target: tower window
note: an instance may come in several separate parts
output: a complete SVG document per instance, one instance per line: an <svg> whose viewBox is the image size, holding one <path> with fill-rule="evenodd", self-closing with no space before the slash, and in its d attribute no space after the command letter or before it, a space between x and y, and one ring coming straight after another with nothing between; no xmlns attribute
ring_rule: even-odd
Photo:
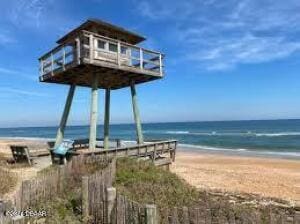
<svg viewBox="0 0 300 224"><path fill-rule="evenodd" d="M117 48L117 44L109 43L109 51L113 52L117 52L118 51Z"/></svg>
<svg viewBox="0 0 300 224"><path fill-rule="evenodd" d="M101 49L105 49L106 42L102 41L103 40L98 40L97 46L98 45L97 47Z"/></svg>

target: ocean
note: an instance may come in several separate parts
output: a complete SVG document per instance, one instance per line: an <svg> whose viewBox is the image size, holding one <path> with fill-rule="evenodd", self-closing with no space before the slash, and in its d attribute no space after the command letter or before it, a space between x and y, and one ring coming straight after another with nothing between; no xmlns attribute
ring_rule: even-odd
<svg viewBox="0 0 300 224"><path fill-rule="evenodd" d="M201 150L214 152L247 153L252 153L260 155L270 156L291 157L300 159L300 119L294 120L271 120L249 121L227 121L205 122L185 122L163 123L151 123L143 124L143 131L145 140L155 139L160 140L173 139L177 139L182 147L186 148L190 148L194 150ZM56 136L57 127L27 127L25 128L0 128L0 138L33 138L52 139ZM134 124L112 124L110 130L111 138L118 138L128 141L135 141L135 128ZM65 132L65 138L69 139L84 138L88 137L89 130L89 126L68 126ZM98 137L102 139L103 131L103 125L98 125Z"/></svg>

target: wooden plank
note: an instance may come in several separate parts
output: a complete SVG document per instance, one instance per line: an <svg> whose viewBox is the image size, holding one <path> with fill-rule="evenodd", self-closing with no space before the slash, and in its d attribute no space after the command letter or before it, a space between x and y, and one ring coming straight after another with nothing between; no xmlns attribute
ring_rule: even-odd
<svg viewBox="0 0 300 224"><path fill-rule="evenodd" d="M88 221L89 213L89 178L85 176L83 177L82 178L82 210L83 220Z"/></svg>

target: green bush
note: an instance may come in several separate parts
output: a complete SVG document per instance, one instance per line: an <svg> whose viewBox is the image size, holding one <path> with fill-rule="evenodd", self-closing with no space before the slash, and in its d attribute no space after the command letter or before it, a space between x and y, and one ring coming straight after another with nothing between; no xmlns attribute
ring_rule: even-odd
<svg viewBox="0 0 300 224"><path fill-rule="evenodd" d="M137 202L150 204L153 203L162 208L167 208L183 206L190 206L194 204L198 201L200 194L195 188L191 186L181 179L175 174L161 168L154 166L151 162L139 161L135 159L123 158L117 160L117 172L115 184L118 191L122 194Z"/></svg>

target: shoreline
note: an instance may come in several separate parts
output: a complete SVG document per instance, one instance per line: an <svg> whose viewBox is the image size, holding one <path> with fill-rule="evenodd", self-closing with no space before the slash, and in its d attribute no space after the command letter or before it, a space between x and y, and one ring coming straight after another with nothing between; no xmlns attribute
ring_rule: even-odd
<svg viewBox="0 0 300 224"><path fill-rule="evenodd" d="M268 198L273 198L287 201L300 207L300 160L296 159L260 157L256 156L251 156L216 153L212 153L198 150L197 151L179 147L176 154L176 160L171 166L171 171L175 173L192 185L199 189L208 190L215 190L223 192L242 194L253 194Z"/></svg>
<svg viewBox="0 0 300 224"><path fill-rule="evenodd" d="M299 160L300 162L300 152L284 152L264 151L259 151L249 150L243 149L245 150L231 149L220 149L222 148L216 149L207 149L207 148L195 145L179 144L178 147L182 152L197 153L211 154L222 155L227 156L225 155L231 156L250 157L259 158L278 159Z"/></svg>
<svg viewBox="0 0 300 224"><path fill-rule="evenodd" d="M176 160L171 166L171 171L175 173L192 185L200 189L222 191L237 194L242 193L253 194L268 198L275 198L285 200L294 203L300 204L300 160L297 158L278 157L261 155L254 153L237 152L233 151L207 150L203 150L191 147L183 147L180 143L176 155ZM16 137L8 138L0 138L0 154L6 157L11 155L9 144L24 144L37 149L46 149L47 145L45 144L48 139L34 138L20 138Z"/></svg>
<svg viewBox="0 0 300 224"><path fill-rule="evenodd" d="M209 146L200 145L184 144L179 143L177 148L184 151L192 153L217 154L218 155L239 156L246 157L269 158L279 159L300 160L300 152L288 151L277 151L263 150L243 149L221 148ZM44 143L48 141L55 141L55 138L39 137L20 137L14 136L16 137L0 137L0 142L12 141L23 142L28 142L29 144ZM127 144L131 144L136 141L130 140L121 140Z"/></svg>

